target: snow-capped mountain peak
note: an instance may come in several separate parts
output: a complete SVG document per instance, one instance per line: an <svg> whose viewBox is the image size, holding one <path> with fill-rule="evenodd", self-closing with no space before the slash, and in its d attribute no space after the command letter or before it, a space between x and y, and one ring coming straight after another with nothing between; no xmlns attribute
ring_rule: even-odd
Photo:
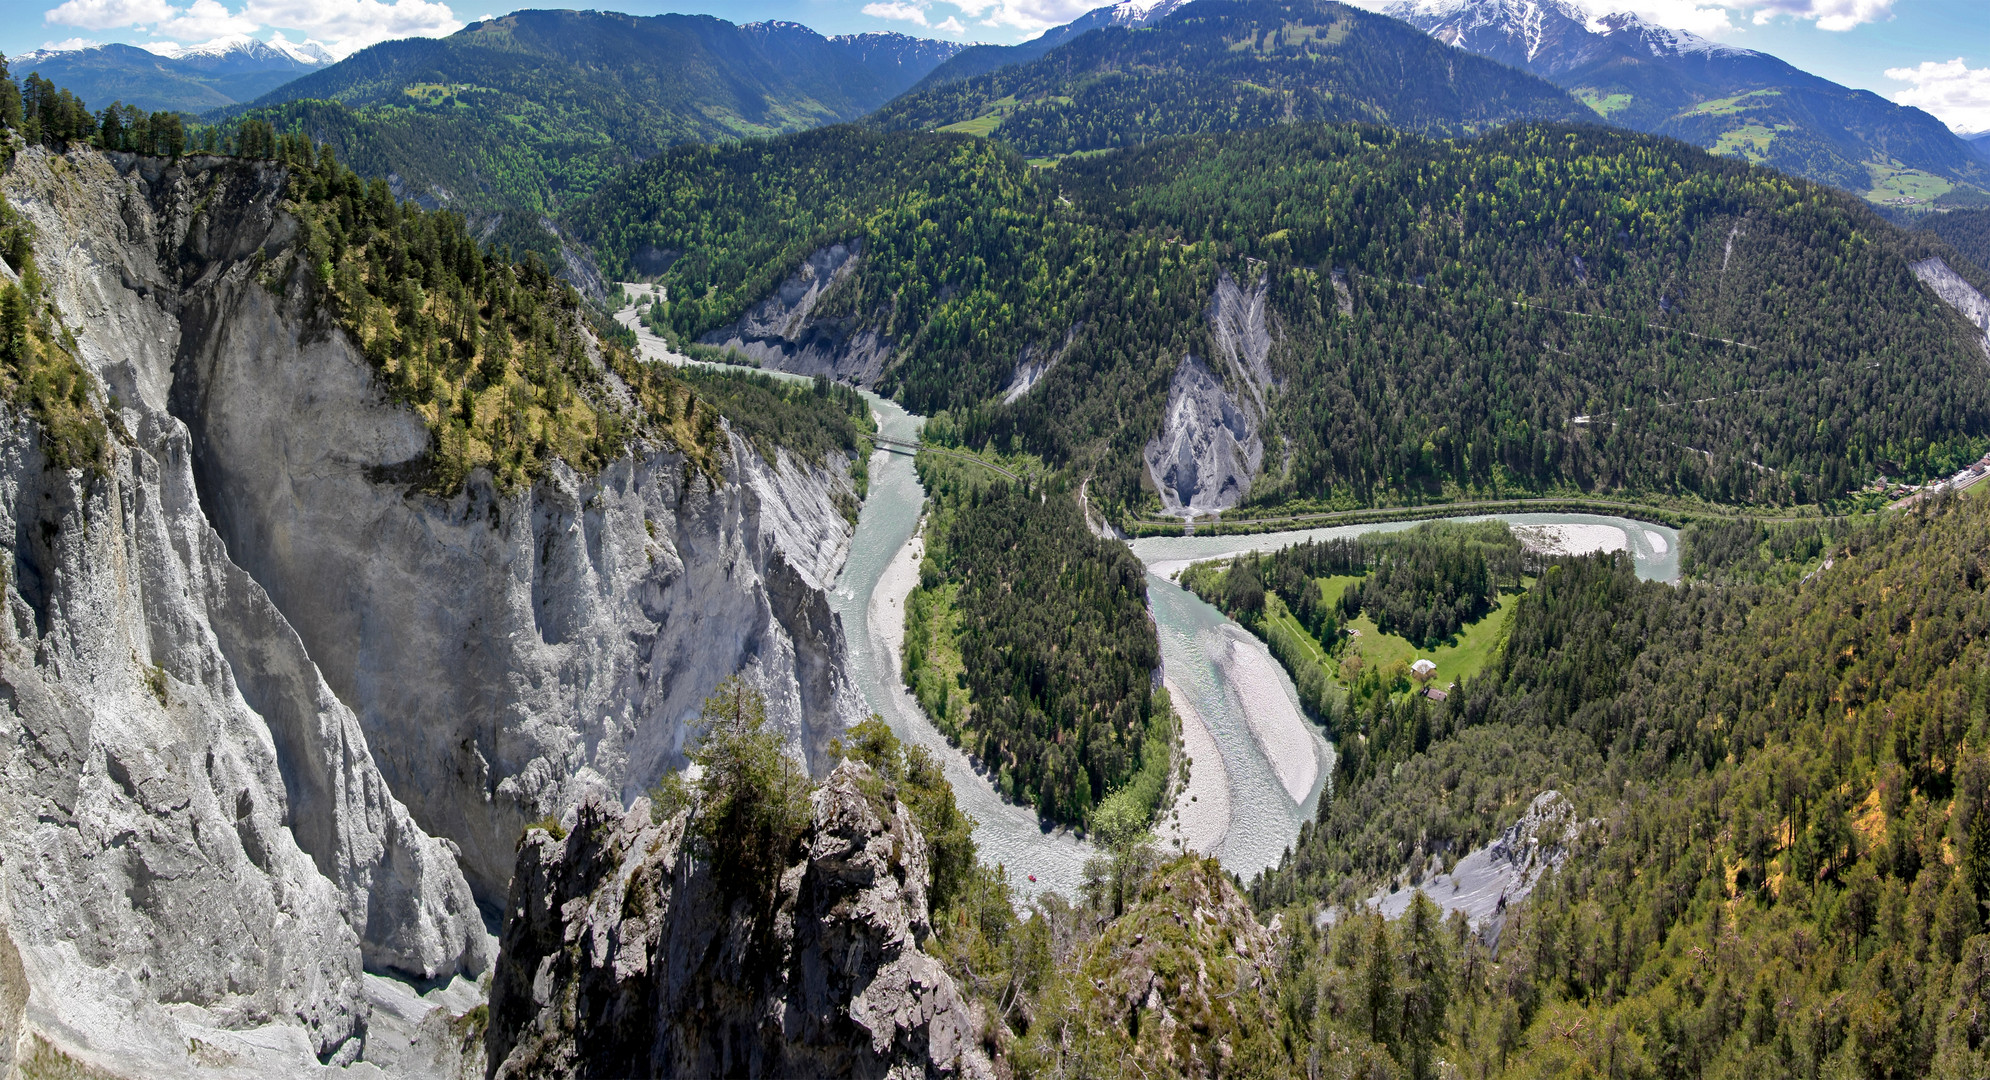
<svg viewBox="0 0 1990 1080"><path fill-rule="evenodd" d="M1615 13L1597 17L1589 26L1592 31L1611 36L1625 36L1638 41L1651 55L1663 57L1699 54L1718 56L1738 56L1753 55L1752 51L1721 43L1686 31L1659 26L1646 21L1633 13Z"/></svg>
<svg viewBox="0 0 1990 1080"><path fill-rule="evenodd" d="M1106 17L1112 25L1127 27L1145 26L1161 20L1191 0L1121 0L1121 2L1111 6Z"/></svg>
<svg viewBox="0 0 1990 1080"><path fill-rule="evenodd" d="M1131 29L1149 26L1159 22L1194 0L1121 0L1114 4L1093 9L1069 23L1045 31L1034 43L1040 48L1055 47L1095 29L1114 27Z"/></svg>
<svg viewBox="0 0 1990 1080"><path fill-rule="evenodd" d="M229 35L193 45L164 42L147 43L139 46L160 56L176 60L246 62L254 63L289 62L305 66L318 66L330 63L333 58L325 48L315 41L291 42L279 33L266 41L243 35Z"/></svg>
<svg viewBox="0 0 1990 1080"><path fill-rule="evenodd" d="M1632 13L1593 14L1586 6L1573 0L1402 0L1385 9L1388 15L1409 23L1454 46L1544 74L1553 74L1568 65L1589 63L1602 51L1662 58L1694 56L1741 57L1756 55L1685 31L1658 26Z"/></svg>
<svg viewBox="0 0 1990 1080"><path fill-rule="evenodd" d="M1523 65L1531 65L1542 53L1571 38L1589 33L1589 12L1568 0L1403 0L1386 8L1387 15L1411 23L1454 46Z"/></svg>

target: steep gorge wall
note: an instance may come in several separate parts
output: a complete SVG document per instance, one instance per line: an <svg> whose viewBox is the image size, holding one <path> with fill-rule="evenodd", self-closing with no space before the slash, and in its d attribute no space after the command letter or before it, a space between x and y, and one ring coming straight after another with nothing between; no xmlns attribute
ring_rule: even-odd
<svg viewBox="0 0 1990 1080"><path fill-rule="evenodd" d="M0 651L0 924L14 958L0 974L11 1050L59 1060L60 1053L152 1076L192 1072L198 1043L220 1075L251 1075L357 1058L367 1029L364 966L438 979L487 969L493 947L451 850L416 827L375 770L355 717L331 694L267 595L233 563L199 511L185 426L132 395L116 418L110 456L102 472L51 467L34 426L10 409L0 416L0 540L8 547ZM86 193L114 193L105 176L32 154L7 177L7 195L34 218L51 263L107 255L61 230L66 213L97 214L114 229L123 223L118 201L88 203ZM72 280L49 274L92 366L139 372L170 358L171 327L141 310L87 306ZM118 364L108 363L107 333L121 331Z"/></svg>
<svg viewBox="0 0 1990 1080"><path fill-rule="evenodd" d="M875 383L890 356L892 343L876 329L859 327L863 320L853 314L829 314L819 310L859 269L864 252L861 239L817 250L770 295L762 299L732 324L704 335L700 343L736 350L768 369L804 375L822 374L863 387Z"/></svg>
<svg viewBox="0 0 1990 1080"><path fill-rule="evenodd" d="M0 640L0 745L0 925L18 948L29 991L17 1028L108 1067L143 1061L141 1072L264 1075L358 1055L367 1027L366 968L440 980L487 969L492 945L475 903L502 904L522 824L597 791L619 801L680 759L687 721L716 680L741 668L769 695L771 714L813 760L863 707L841 671L842 634L825 598L850 538L834 500L848 473L779 457L770 465L737 439L717 486L668 448L644 447L591 479L560 471L528 491L501 493L478 481L451 500L416 494L368 478L424 452L426 430L383 396L368 365L320 310L303 275L277 279L298 224L281 211L277 167L195 158L182 163L28 150L0 182L9 201L37 227L37 262L123 430L107 477L50 469L20 416L0 416L0 536L13 538Z"/></svg>

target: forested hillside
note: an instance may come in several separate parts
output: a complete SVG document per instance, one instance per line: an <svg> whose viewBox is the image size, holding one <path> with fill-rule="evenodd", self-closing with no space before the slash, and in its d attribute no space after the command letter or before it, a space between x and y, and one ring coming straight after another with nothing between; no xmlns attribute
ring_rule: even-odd
<svg viewBox="0 0 1990 1080"><path fill-rule="evenodd" d="M1252 886L1262 913L1354 901L1396 874L1413 885L1509 823L1539 790L1560 789L1587 819L1565 867L1547 877L1503 930L1496 971L1468 946L1447 945L1450 1010L1437 1040L1441 1057L1467 1068L1536 1075L1587 1067L1616 1075L1708 1075L1743 1069L1766 1075L1977 1076L1987 1049L1973 1018L1990 1006L1983 901L1990 896L1990 753L1986 753L1990 617L1990 504L1974 496L1941 500L1855 529L1831 545L1832 561L1805 582L1772 586L1639 583L1622 557L1575 558L1550 569L1522 600L1500 663L1438 705L1416 698L1370 714L1346 737L1336 787L1285 863ZM1370 1013L1332 988L1367 979L1360 919L1296 978L1304 1022L1319 1030L1363 1032ZM1412 1047L1385 1024L1376 1038L1404 1061Z"/></svg>
<svg viewBox="0 0 1990 1080"><path fill-rule="evenodd" d="M1914 478L1942 473L1981 454L1990 419L1977 335L1909 272L1910 261L1949 250L1927 234L1903 233L1845 195L1657 138L1591 128L1521 127L1458 143L1357 126L1288 125L1262 131L1170 139L1037 171L988 140L843 128L730 146L675 149L612 184L570 219L617 273L662 264L671 332L689 340L727 323L827 243L863 240L861 268L822 304L880 329L896 348L880 386L972 446L1017 447L1093 473L1092 499L1115 515L1157 505L1141 489L1139 449L1157 430L1181 353L1211 356L1207 310L1221 270L1267 288L1276 452L1250 492L1253 504L1321 508L1548 492L1662 493L1732 504L1837 500L1877 472ZM998 400L1025 349L1058 350L1060 359L1026 395Z"/></svg>
<svg viewBox="0 0 1990 1080"><path fill-rule="evenodd" d="M1391 19L1325 0L1198 0L1149 28L1108 27L1085 34L1034 61L908 95L879 111L869 122L896 130L940 128L993 136L1034 157L1131 145L1165 135L1238 130L1296 121L1366 121L1429 134L1470 133L1517 120L1576 120L1585 116L1584 108L1549 84L1494 62L1464 56Z"/></svg>
<svg viewBox="0 0 1990 1080"><path fill-rule="evenodd" d="M1990 266L1990 209L1950 211L1929 215L1920 222L1919 228L1940 237L1957 251L1974 261L1979 268Z"/></svg>
<svg viewBox="0 0 1990 1080"><path fill-rule="evenodd" d="M1094 810L1116 794L1124 805L1106 816L1144 827L1167 785L1176 733L1166 696L1152 685L1161 658L1155 628L1146 611L1145 571L1123 544L1092 535L1072 491L1057 482L1033 490L971 463L924 454L919 460L921 478L930 494L921 585L907 601L905 679L942 732L976 760L1005 798L1034 806L1045 820L1081 826L1093 823Z"/></svg>
<svg viewBox="0 0 1990 1080"><path fill-rule="evenodd" d="M492 238L553 257L559 246L540 222L544 216L598 186L617 169L677 144L792 131L859 117L908 87L954 51L955 45L886 34L828 38L790 22L740 26L707 16L667 15L643 17L601 12L524 11L472 24L450 38L393 40L281 87L253 104L255 117L332 145L344 160L367 176L399 178L397 194L451 207L496 230Z"/></svg>

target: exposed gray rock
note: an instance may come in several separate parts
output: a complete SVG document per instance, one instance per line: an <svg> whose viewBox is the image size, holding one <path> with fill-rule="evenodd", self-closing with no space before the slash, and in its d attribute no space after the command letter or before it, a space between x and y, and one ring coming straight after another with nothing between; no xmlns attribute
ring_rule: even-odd
<svg viewBox="0 0 1990 1080"><path fill-rule="evenodd" d="M658 1076L983 1077L993 1073L974 1041L976 1025L949 975L919 944L931 930L925 892L929 870L926 843L902 804L874 802L859 789L867 768L846 762L812 796L813 819L800 859L783 874L773 897L728 898L684 841L690 810L656 823L645 799L628 812L591 799L569 815L565 837L531 831L521 846L492 997L488 1048L494 1077Z"/></svg>
<svg viewBox="0 0 1990 1080"><path fill-rule="evenodd" d="M876 381L891 353L892 343L876 329L862 327L863 318L856 314L825 316L816 312L826 296L853 277L861 262L862 240L836 244L813 253L794 274L732 324L701 337L702 343L733 349L769 369L806 375L820 374L866 387Z"/></svg>
<svg viewBox="0 0 1990 1080"><path fill-rule="evenodd" d="M418 828L376 769L358 719L329 689L292 626L230 555L202 508L187 426L165 408L183 332L175 313L182 291L159 260L184 245L249 253L284 230L267 194L276 188L271 168L192 162L172 171L89 153L67 160L29 150L5 177L5 195L38 230L37 259L88 367L118 399L122 430L107 475L49 469L32 426L11 415L0 428L0 536L13 538L0 650L0 724L12 729L0 757L0 875L8 901L5 920L30 988L24 1023L57 1048L161 1076L204 1064L267 1073L272 1062L349 1061L358 1054L368 1011L359 983L362 964L432 978L486 969L493 945L450 848ZM191 1061L190 1040L244 1045ZM241 210L225 227L211 211L226 205Z"/></svg>
<svg viewBox="0 0 1990 1080"><path fill-rule="evenodd" d="M1952 307L1983 334L1981 341L1986 357L1990 357L1990 300L1937 256L1910 264L1910 268L1921 282Z"/></svg>
<svg viewBox="0 0 1990 1080"><path fill-rule="evenodd" d="M1267 322L1269 280L1261 276L1249 292L1244 291L1228 272L1224 271L1220 276L1207 313L1218 355L1224 363L1226 381L1248 395L1260 419L1266 413L1273 380L1269 359L1272 341Z"/></svg>
<svg viewBox="0 0 1990 1080"><path fill-rule="evenodd" d="M1406 909L1417 886L1443 910L1461 912L1486 940L1496 943L1510 910L1525 900L1546 870L1559 867L1568 859L1569 847L1582 827L1572 804L1556 790L1538 793L1525 814L1487 845L1460 858L1451 871L1434 875L1416 886L1405 883L1391 891L1380 892L1368 902L1388 919L1398 918Z"/></svg>
<svg viewBox="0 0 1990 1080"><path fill-rule="evenodd" d="M384 397L369 366L313 302L307 277L286 268L298 224L282 211L278 167L193 157L178 164L86 152L65 160L29 149L5 176L4 194L37 227L37 261L125 431L106 477L48 470L30 424L0 414L0 538L12 537L0 645L0 933L17 947L27 997L18 1010L0 985L0 1040L16 1014L17 1045L132 1075L282 1075L353 1062L367 1037L369 968L441 981L487 969L491 947L471 886L501 905L523 823L595 792L619 800L681 760L685 723L717 680L743 667L799 750L813 761L863 706L842 672L842 630L826 601L851 531L835 503L850 487L846 468L762 457L736 438L716 486L668 447L643 447L591 479L561 471L530 491L498 493L483 479L446 501L373 480L425 451L421 422Z"/></svg>
<svg viewBox="0 0 1990 1080"><path fill-rule="evenodd" d="M1149 476L1161 496L1165 513L1192 516L1234 506L1246 495L1264 460L1263 430L1274 385L1269 358L1272 341L1266 319L1268 281L1262 278L1246 293L1226 271L1222 273L1207 314L1223 374L1221 378L1195 356L1186 354L1176 367L1160 432L1146 444L1144 456Z"/></svg>
<svg viewBox="0 0 1990 1080"><path fill-rule="evenodd" d="M364 976L364 990L372 1011L366 1036L364 1059L392 1075L423 1078L427 1080L483 1080L487 1071L484 1051L486 991L463 977L420 994L403 982L375 975Z"/></svg>
<svg viewBox="0 0 1990 1080"><path fill-rule="evenodd" d="M421 456L429 438L419 418L385 397L368 362L309 306L301 282L286 300L258 283L256 265L282 255L296 225L278 209L274 173L232 164L145 172L158 166L130 162L130 178L100 177L81 187L106 205L62 227L97 255L50 264L74 295L64 306L90 319L107 383L122 399L168 413L189 431L200 504L237 563L268 593L332 693L325 696L355 712L385 779L425 829L457 845L468 881L491 909L501 904L522 826L597 789L632 798L681 759L685 723L719 679L741 669L769 698L769 714L811 761L865 709L842 671L842 631L826 599L851 533L835 499L850 487L846 468L815 468L781 453L772 465L738 442L716 487L670 447L644 448L587 479L562 469L529 491L501 493L480 477L451 500L411 494L372 478ZM335 834L330 815L300 816L305 828ZM110 171L95 157L78 166Z"/></svg>
<svg viewBox="0 0 1990 1080"><path fill-rule="evenodd" d="M1003 391L1003 400L1006 405L1012 403L1028 393L1055 365L1070 347L1077 333L1077 328L1073 327L1067 334L1063 343L1055 351L1037 346L1027 346L1022 350L1009 382Z"/></svg>

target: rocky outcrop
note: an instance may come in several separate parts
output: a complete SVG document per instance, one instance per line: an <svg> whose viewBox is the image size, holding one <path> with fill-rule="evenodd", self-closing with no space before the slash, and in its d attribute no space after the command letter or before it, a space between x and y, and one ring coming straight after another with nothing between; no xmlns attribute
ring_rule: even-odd
<svg viewBox="0 0 1990 1080"><path fill-rule="evenodd" d="M1990 300L1937 256L1910 264L1910 268L1922 283L1953 308L1982 333L1980 343L1986 354L1990 358Z"/></svg>
<svg viewBox="0 0 1990 1080"><path fill-rule="evenodd" d="M413 493L382 479L420 459L429 444L421 421L389 400L287 257L299 225L282 210L278 166L193 157L176 164L86 152L63 159L32 150L4 176L5 196L37 228L36 259L122 436L106 476L49 469L30 424L0 415L0 535L11 549L0 648L0 929L17 947L27 988L19 1030L80 1061L151 1076L197 1068L264 1076L353 1059L368 1034L367 970L438 982L487 969L492 942L477 904L500 908L523 824L594 794L618 801L681 760L686 724L717 680L743 669L799 752L813 761L863 706L841 671L842 632L825 596L849 543L847 469L761 456L737 440L716 484L669 447L644 446L590 478L560 470L528 491L500 492L479 478L450 500Z"/></svg>
<svg viewBox="0 0 1990 1080"><path fill-rule="evenodd" d="M1369 904L1391 920L1404 914L1418 885L1445 912L1461 912L1488 943L1496 943L1510 910L1523 902L1546 872L1565 863L1582 824L1568 798L1551 789L1537 795L1524 814L1490 843L1460 858L1450 871L1404 883L1374 896ZM1412 855L1437 863L1439 853Z"/></svg>
<svg viewBox="0 0 1990 1080"><path fill-rule="evenodd" d="M860 266L863 249L862 240L836 244L813 253L794 274L731 325L703 335L700 342L738 351L768 369L813 376L819 374L866 387L876 381L889 357L893 344L876 329L864 326L861 314L822 312L825 299L849 281Z"/></svg>
<svg viewBox="0 0 1990 1080"><path fill-rule="evenodd" d="M1207 314L1222 377L1195 356L1185 354L1175 370L1160 432L1149 441L1143 453L1149 478L1161 496L1165 512L1190 516L1229 508L1242 500L1263 464L1264 443L1262 434L1274 385L1269 359L1272 341L1266 318L1268 281L1262 278L1247 292L1226 272L1221 274Z"/></svg>
<svg viewBox="0 0 1990 1080"><path fill-rule="evenodd" d="M929 870L925 839L890 792L874 798L862 790L870 770L846 762L812 795L812 824L772 897L728 897L686 840L689 809L658 822L642 799L625 815L615 805L589 800L567 817L563 836L535 829L520 847L491 1003L488 1049L494 1077L662 1076L977 1077L993 1075L973 1040L976 1027L950 976L918 946L930 931L926 894Z"/></svg>

